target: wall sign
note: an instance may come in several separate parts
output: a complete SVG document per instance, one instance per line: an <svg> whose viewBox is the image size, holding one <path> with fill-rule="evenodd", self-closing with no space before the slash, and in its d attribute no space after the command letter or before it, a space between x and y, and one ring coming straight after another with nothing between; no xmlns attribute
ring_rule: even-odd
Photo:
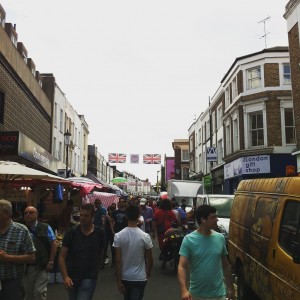
<svg viewBox="0 0 300 300"><path fill-rule="evenodd" d="M259 155L257 156L249 156L240 158L229 163L224 165L224 179L226 179L241 175L258 174L266 173L270 173L270 156L268 155Z"/></svg>
<svg viewBox="0 0 300 300"><path fill-rule="evenodd" d="M215 147L207 147L206 150L206 158L207 162L216 162L217 160L217 148Z"/></svg>

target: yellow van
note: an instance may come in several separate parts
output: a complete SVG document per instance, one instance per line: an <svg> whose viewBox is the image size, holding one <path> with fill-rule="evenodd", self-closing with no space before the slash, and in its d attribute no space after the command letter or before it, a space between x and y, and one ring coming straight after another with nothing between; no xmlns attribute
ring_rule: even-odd
<svg viewBox="0 0 300 300"><path fill-rule="evenodd" d="M255 299L255 296L262 300L300 300L300 177L287 177L279 178L244 180L240 182L234 198L230 219L228 248L230 262L234 266L238 281L238 300Z"/></svg>

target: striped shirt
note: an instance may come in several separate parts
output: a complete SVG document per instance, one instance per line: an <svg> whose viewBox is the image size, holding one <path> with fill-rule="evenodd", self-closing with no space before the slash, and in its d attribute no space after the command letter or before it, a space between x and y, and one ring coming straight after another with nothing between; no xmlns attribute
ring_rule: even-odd
<svg viewBox="0 0 300 300"><path fill-rule="evenodd" d="M4 251L10 255L18 255L34 253L35 249L31 236L28 230L25 225L18 223L12 221L7 230L3 235L0 235L0 250ZM24 274L25 264L6 262L0 262L0 280L14 279L18 279L22 278Z"/></svg>

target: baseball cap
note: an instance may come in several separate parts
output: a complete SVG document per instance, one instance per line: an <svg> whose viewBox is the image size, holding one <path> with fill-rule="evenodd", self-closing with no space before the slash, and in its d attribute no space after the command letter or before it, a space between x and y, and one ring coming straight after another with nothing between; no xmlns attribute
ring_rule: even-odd
<svg viewBox="0 0 300 300"><path fill-rule="evenodd" d="M140 201L140 205L145 205L147 202L148 201L144 198L141 198Z"/></svg>

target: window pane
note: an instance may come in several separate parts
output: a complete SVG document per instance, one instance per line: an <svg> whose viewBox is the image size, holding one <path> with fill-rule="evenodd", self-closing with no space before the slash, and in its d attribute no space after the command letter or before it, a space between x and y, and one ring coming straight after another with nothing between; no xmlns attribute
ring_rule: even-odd
<svg viewBox="0 0 300 300"><path fill-rule="evenodd" d="M257 114L257 128L263 128L263 117L262 113L258 113L260 114Z"/></svg>
<svg viewBox="0 0 300 300"><path fill-rule="evenodd" d="M252 131L252 146L257 146L257 131Z"/></svg>
<svg viewBox="0 0 300 300"><path fill-rule="evenodd" d="M288 126L294 126L294 121L293 110L291 109L285 109L285 125Z"/></svg>
<svg viewBox="0 0 300 300"><path fill-rule="evenodd" d="M285 131L286 137L286 143L288 144L292 144L296 143L295 138L295 131L294 127L286 127Z"/></svg>
<svg viewBox="0 0 300 300"><path fill-rule="evenodd" d="M257 145L264 145L264 138L263 134L264 136L263 130L258 130L257 133L258 138Z"/></svg>
<svg viewBox="0 0 300 300"><path fill-rule="evenodd" d="M252 115L250 115L251 121L251 129L256 129L257 128L256 115L254 114Z"/></svg>
<svg viewBox="0 0 300 300"><path fill-rule="evenodd" d="M284 67L284 73L287 74L285 73L290 73L290 65L285 64Z"/></svg>

